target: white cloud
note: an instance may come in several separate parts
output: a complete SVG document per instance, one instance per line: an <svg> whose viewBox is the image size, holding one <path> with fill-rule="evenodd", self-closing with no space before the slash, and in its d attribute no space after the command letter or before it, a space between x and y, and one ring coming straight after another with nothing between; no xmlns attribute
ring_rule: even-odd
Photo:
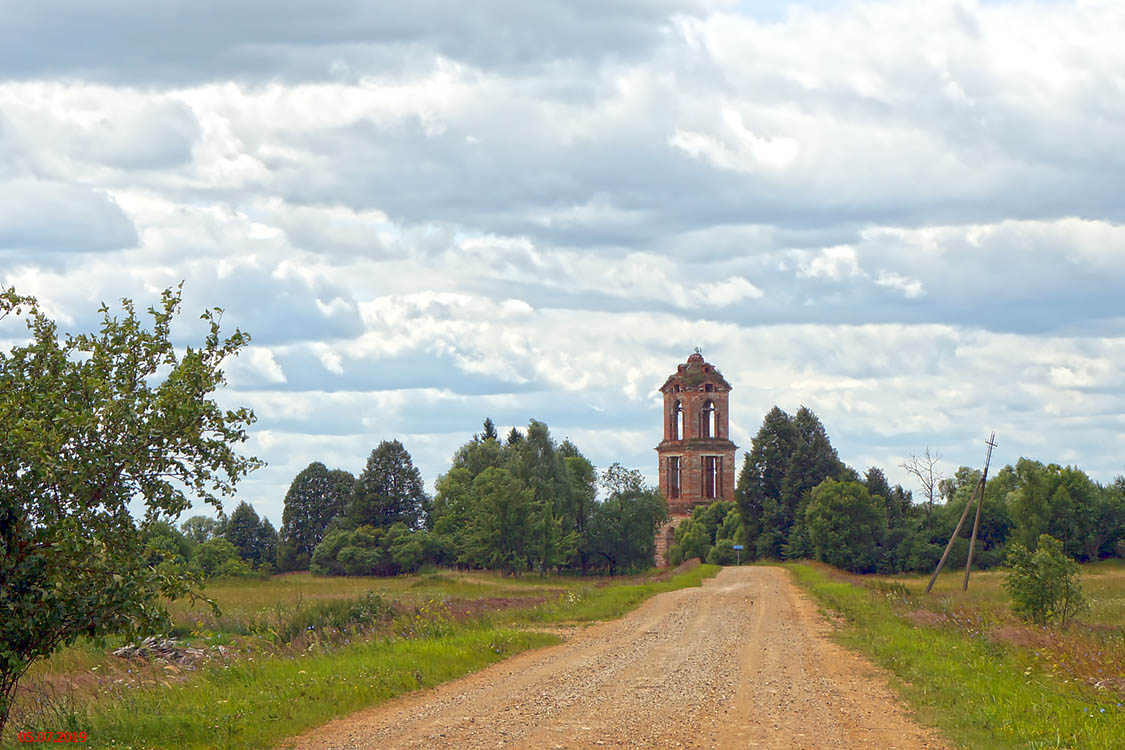
<svg viewBox="0 0 1125 750"><path fill-rule="evenodd" d="M861 274L858 257L854 248L849 246L837 246L824 249L815 254L799 253L798 257L803 259L798 261L797 276L801 278L821 278L838 281Z"/></svg>
<svg viewBox="0 0 1125 750"><path fill-rule="evenodd" d="M923 295L925 290L921 281L892 271L881 270L874 281L878 285L898 291L907 299L914 299Z"/></svg>
<svg viewBox="0 0 1125 750"><path fill-rule="evenodd" d="M184 342L200 334L194 314L214 304L225 308L224 325L250 331L255 345L231 366L232 387L222 398L259 409L254 444L272 468L244 485L246 496L275 510L291 475L316 458L355 469L379 439L404 436L431 480L487 414L508 425L542 417L604 464L619 458L650 473L661 380L697 345L733 381L733 434L745 448L770 405L814 407L847 461L893 463L928 444L942 447L950 464L979 462L981 430L997 429L1005 456L1070 457L1105 481L1122 468L1123 340L1125 142L1120 3L861 2L810 7L719 2L542 3L533 14L499 15L495 6L450 11L422 1L389 17L379 4L309 8L241 0L169 15L51 0L21 9L30 37L0 17L0 43L10 52L0 72L0 282L37 295L66 327L88 330L99 302L128 295L147 305L162 289L185 280ZM84 19L83 44L69 43L56 17Z"/></svg>

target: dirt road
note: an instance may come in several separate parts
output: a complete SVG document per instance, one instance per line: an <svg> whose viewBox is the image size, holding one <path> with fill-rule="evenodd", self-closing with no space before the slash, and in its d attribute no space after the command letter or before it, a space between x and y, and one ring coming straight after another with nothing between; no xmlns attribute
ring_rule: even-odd
<svg viewBox="0 0 1125 750"><path fill-rule="evenodd" d="M805 748L904 750L947 747L932 733L911 721L876 669L860 657L828 641L829 627L779 567L727 568L701 588L685 589L654 597L626 618L581 630L559 646L522 654L469 677L328 724L281 746L298 750L358 748L456 748L460 750L504 748L748 748L790 750Z"/></svg>

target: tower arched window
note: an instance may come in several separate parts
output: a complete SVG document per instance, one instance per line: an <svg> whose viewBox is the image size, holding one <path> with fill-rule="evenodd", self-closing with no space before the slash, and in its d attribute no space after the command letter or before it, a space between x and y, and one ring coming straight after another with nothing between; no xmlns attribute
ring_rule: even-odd
<svg viewBox="0 0 1125 750"><path fill-rule="evenodd" d="M677 400L674 403L671 416L672 421L673 440L684 440L684 420L683 407L681 401Z"/></svg>
<svg viewBox="0 0 1125 750"><path fill-rule="evenodd" d="M702 417L702 435L706 438L713 438L717 437L717 417L714 404L710 399L704 403L701 415Z"/></svg>

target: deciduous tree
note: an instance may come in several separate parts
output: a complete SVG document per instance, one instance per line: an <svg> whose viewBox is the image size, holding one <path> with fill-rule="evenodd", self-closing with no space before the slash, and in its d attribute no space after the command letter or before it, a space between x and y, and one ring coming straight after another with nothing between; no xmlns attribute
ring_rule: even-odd
<svg viewBox="0 0 1125 750"><path fill-rule="evenodd" d="M364 470L356 482L354 495L348 513L351 520L356 526L369 525L379 528L387 528L400 522L413 529L419 529L423 526L429 499L426 495L420 473L413 463L410 455L399 440L383 441L373 450L368 459Z"/></svg>
<svg viewBox="0 0 1125 750"><path fill-rule="evenodd" d="M195 584L182 565L151 565L145 526L174 519L191 505L189 494L220 508L219 496L230 494L238 480L260 463L236 452L255 416L248 409L222 410L210 395L225 383L222 365L250 340L241 332L221 337L218 308L202 315L207 331L202 345L179 349L173 345L170 328L182 302L179 290L165 290L160 304L149 309L150 327L146 327L129 300L122 300L120 314L103 305L98 333L60 336L55 324L39 310L34 300L10 290L0 292L0 316L25 313L31 341L0 353L0 733L6 721L14 688L31 663L80 637L164 631L170 624L161 599L183 596ZM139 524L128 509L134 499L143 503L145 514Z"/></svg>
<svg viewBox="0 0 1125 750"><path fill-rule="evenodd" d="M353 494L355 479L349 472L341 470L329 470L322 462L312 462L295 477L285 497L279 545L279 569L284 570L308 570L313 551L322 539L329 522L338 515L345 512Z"/></svg>

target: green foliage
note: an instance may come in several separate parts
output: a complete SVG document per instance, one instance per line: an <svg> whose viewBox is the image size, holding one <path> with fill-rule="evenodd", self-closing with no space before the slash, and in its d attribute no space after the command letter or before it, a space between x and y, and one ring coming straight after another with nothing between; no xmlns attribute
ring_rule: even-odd
<svg viewBox="0 0 1125 750"><path fill-rule="evenodd" d="M184 535L195 544L201 544L213 538L223 535L223 523L215 519L202 515L194 515L181 524L181 530Z"/></svg>
<svg viewBox="0 0 1125 750"><path fill-rule="evenodd" d="M651 566L655 553L655 534L667 518L667 505L662 493L646 485L640 472L628 470L615 463L603 473L601 483L608 495L602 502L594 504L587 533L587 546L595 560L593 564L599 564L613 574L625 570L645 568Z"/></svg>
<svg viewBox="0 0 1125 750"><path fill-rule="evenodd" d="M1063 541L1065 554L1081 561L1096 559L1105 540L1107 529L1099 528L1100 507L1106 499L1104 492L1084 473L1073 467L1061 467L1055 464L1046 465L1025 458L1018 461L1014 470L1014 482L1016 486L1009 498L1012 517L1018 519L1014 533L1015 540L1032 549L1041 534L1048 534Z"/></svg>
<svg viewBox="0 0 1125 750"><path fill-rule="evenodd" d="M782 558L791 531L798 519L798 508L805 494L826 478L842 479L848 471L831 445L824 427L814 413L806 407L801 407L793 418L775 406L766 416L741 469L736 490L736 496L746 530L746 545L757 557Z"/></svg>
<svg viewBox="0 0 1125 750"><path fill-rule="evenodd" d="M857 482L842 482L826 479L813 490L804 511L804 528L812 554L817 560L856 572L872 572L875 568L886 522L886 512L882 504L870 496L865 486Z"/></svg>
<svg viewBox="0 0 1125 750"><path fill-rule="evenodd" d="M1012 599L1014 612L1039 625L1054 623L1064 626L1086 607L1079 578L1080 572L1078 564L1064 554L1062 542L1044 533L1038 539L1037 547L1033 553L1017 541L1010 546L1007 560L1010 570L1005 585Z"/></svg>
<svg viewBox="0 0 1125 750"><path fill-rule="evenodd" d="M692 516L677 527L674 542L668 553L669 564L677 565L686 560L695 558L716 564L735 564L736 556L733 545L742 542L745 536L745 528L736 502L717 501L709 505L697 507L692 512ZM715 547L722 547L716 552Z"/></svg>
<svg viewBox="0 0 1125 750"><path fill-rule="evenodd" d="M594 524L600 508L596 500L596 470L572 442L555 443L546 424L531 419L525 435L516 431L505 446L490 436L487 430L456 450L449 473L438 478L430 521L433 535L426 546L425 559L429 562L495 568L513 575L532 568L543 574L553 569L616 566L603 556L612 530L606 522L595 531ZM614 550L614 557L634 559L636 550ZM619 518L625 512L616 505L610 505ZM607 521L608 509L602 509L601 521ZM601 550L592 548L596 537Z"/></svg>
<svg viewBox="0 0 1125 750"><path fill-rule="evenodd" d="M311 572L320 575L375 576L390 576L416 571L422 564L426 554L430 533L422 531L410 531L405 524L397 523L387 529L366 525L350 530L341 529L329 531L314 551L311 561Z"/></svg>
<svg viewBox="0 0 1125 750"><path fill-rule="evenodd" d="M322 462L312 462L295 477L285 497L279 545L278 568L283 571L308 569L314 549L320 542L330 521L345 512L351 499L356 479L348 472L340 469L330 471Z"/></svg>
<svg viewBox="0 0 1125 750"><path fill-rule="evenodd" d="M230 541L223 537L216 537L196 546L193 552L193 559L192 566L203 578L232 577L242 577L254 575L249 565L240 555L238 550Z"/></svg>
<svg viewBox="0 0 1125 750"><path fill-rule="evenodd" d="M400 522L415 530L423 527L429 502L420 474L402 443L397 440L383 442L373 450L368 459L364 470L356 481L354 494L347 514L356 526L369 525L385 529Z"/></svg>
<svg viewBox="0 0 1125 750"><path fill-rule="evenodd" d="M532 531L530 522L533 514L531 491L506 469L490 467L477 476L472 485L474 501L473 510L465 536L461 560L469 564L516 574L528 567L531 556Z"/></svg>
<svg viewBox="0 0 1125 750"><path fill-rule="evenodd" d="M738 561L740 557L734 547L731 539L719 539L711 548L706 557L705 562L715 565L733 565Z"/></svg>
<svg viewBox="0 0 1125 750"><path fill-rule="evenodd" d="M233 446L246 440L245 428L255 420L249 409L223 410L209 396L225 382L221 364L250 340L241 331L221 339L218 309L202 314L208 330L202 346L176 351L169 332L182 298L177 290L164 291L160 306L149 309L151 328L146 328L128 299L117 316L101 306L102 322L98 333L60 336L54 323L40 312L33 299L0 290L0 316L26 313L31 342L0 353L0 581L0 732L8 714L11 693L30 664L80 636L161 631L169 622L159 598L183 596L194 582L183 566L152 565L146 536L129 514L129 502L142 499L148 521L172 520L191 505L186 492L215 505L259 461L238 455Z"/></svg>
<svg viewBox="0 0 1125 750"><path fill-rule="evenodd" d="M224 526L224 537L233 544L240 557L255 567L272 568L277 558L278 534L268 519L259 516L249 504L241 501Z"/></svg>
<svg viewBox="0 0 1125 750"><path fill-rule="evenodd" d="M495 441L499 439L499 437L494 423L490 418L486 417L483 423L483 429L479 439L484 440L491 440Z"/></svg>

